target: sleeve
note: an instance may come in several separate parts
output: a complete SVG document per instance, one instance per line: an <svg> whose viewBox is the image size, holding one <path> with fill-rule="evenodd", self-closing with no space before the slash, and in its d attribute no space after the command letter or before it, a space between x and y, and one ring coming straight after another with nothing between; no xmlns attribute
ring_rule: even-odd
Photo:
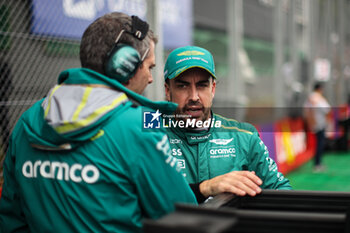
<svg viewBox="0 0 350 233"><path fill-rule="evenodd" d="M269 157L269 153L267 147L263 142L258 136L254 134L251 140L251 151L249 161L250 159L250 170L255 171L257 175L262 179L263 183L260 188L267 189L292 190L292 188L288 179L284 177L284 175L278 171L278 168L276 163L273 159Z"/></svg>
<svg viewBox="0 0 350 233"><path fill-rule="evenodd" d="M182 203L197 204L196 198L190 188L177 165L177 161L170 153L170 145L167 136L162 133L150 133L145 138L139 151L141 153L139 162L135 164L136 168L133 172L137 191L139 195L141 205L147 217L155 219L158 218L175 210L175 203Z"/></svg>
<svg viewBox="0 0 350 233"><path fill-rule="evenodd" d="M29 232L28 226L25 220L23 212L21 206L20 201L18 184L15 177L15 154L13 153L12 142L10 142L10 146L7 153L4 163L3 169L4 175L4 183L2 191L2 195L0 201L0 232L6 233L13 232Z"/></svg>
<svg viewBox="0 0 350 233"><path fill-rule="evenodd" d="M189 184L191 189L195 196L198 203L203 203L207 198L200 192L200 188L199 187L200 183L192 183L194 184Z"/></svg>

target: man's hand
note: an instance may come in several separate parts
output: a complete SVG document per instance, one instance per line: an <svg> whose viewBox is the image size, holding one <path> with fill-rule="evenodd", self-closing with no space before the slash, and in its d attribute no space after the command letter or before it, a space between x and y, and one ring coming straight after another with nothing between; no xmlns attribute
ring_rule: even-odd
<svg viewBox="0 0 350 233"><path fill-rule="evenodd" d="M233 171L202 182L199 187L200 191L205 197L214 196L221 193L228 192L241 196L247 195L254 196L262 191L260 187L258 187L262 184L262 180L257 176L256 176L254 171L250 172L251 171Z"/></svg>

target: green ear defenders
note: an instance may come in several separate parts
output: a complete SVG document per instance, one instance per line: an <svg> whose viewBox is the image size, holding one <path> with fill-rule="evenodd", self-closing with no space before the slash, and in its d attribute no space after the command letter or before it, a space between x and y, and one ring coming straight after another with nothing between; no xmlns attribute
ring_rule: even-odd
<svg viewBox="0 0 350 233"><path fill-rule="evenodd" d="M136 16L132 16L132 28L131 32L125 30L121 30L115 41L114 45L111 51L107 54L107 58L104 64L105 72L106 76L117 80L122 83L126 83L130 78L134 76L138 68L148 54L149 50L148 48L142 57L137 50L131 46L123 43L118 43L119 40L123 33L126 32L132 34L136 39L142 40L146 37L149 27L147 23L143 21Z"/></svg>

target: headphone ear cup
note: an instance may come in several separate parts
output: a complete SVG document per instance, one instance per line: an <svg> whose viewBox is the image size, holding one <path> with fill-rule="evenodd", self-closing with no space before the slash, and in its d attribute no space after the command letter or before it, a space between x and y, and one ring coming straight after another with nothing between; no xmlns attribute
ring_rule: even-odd
<svg viewBox="0 0 350 233"><path fill-rule="evenodd" d="M105 74L109 77L115 79L120 82L123 83L127 82L135 74L137 69L141 63L141 57L137 50L131 46L124 44L117 44L108 55L107 61L105 64Z"/></svg>

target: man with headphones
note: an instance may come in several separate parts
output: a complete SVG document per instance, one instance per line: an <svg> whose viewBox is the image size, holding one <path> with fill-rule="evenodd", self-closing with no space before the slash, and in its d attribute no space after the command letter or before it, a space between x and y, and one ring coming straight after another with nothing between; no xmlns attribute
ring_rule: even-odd
<svg viewBox="0 0 350 233"><path fill-rule="evenodd" d="M135 16L131 17L125 14L114 12L103 16L94 21L83 34L80 50L80 57L82 68L68 69L59 74L58 84L48 92L47 97L37 102L20 117L10 139L10 145L4 163L4 183L2 196L0 200L0 232L28 231L33 232L141 232L143 218L158 218L174 210L174 203L196 203L196 199L176 165L176 160L171 156L167 137L161 130L153 131L143 131L143 110L159 110L170 113L175 110L176 105L168 102L153 102L139 95L152 80L151 69L155 66L154 49L156 39L146 23Z"/></svg>

